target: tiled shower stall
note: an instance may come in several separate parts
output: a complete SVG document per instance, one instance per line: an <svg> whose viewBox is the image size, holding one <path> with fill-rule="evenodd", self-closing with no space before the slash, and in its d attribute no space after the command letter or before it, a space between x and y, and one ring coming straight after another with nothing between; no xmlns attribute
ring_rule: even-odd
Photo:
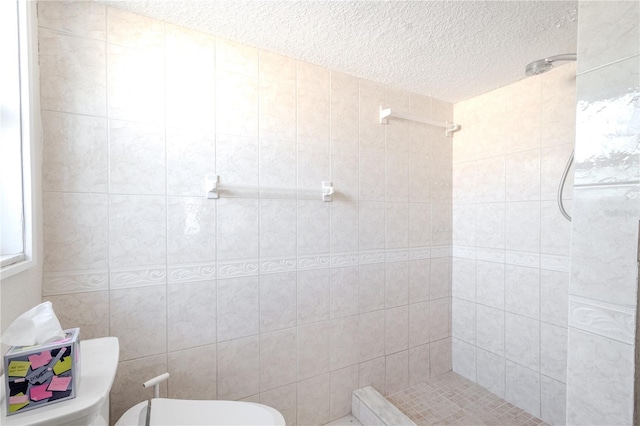
<svg viewBox="0 0 640 426"><path fill-rule="evenodd" d="M352 390L370 385L384 395L393 394L452 370L550 424L587 423L602 419L629 425L632 411L637 264L630 254L637 243L638 157L633 145L633 112L638 110L637 97L617 106L613 115L595 115L588 105L606 106L610 97L638 86L637 2L580 2L578 61L453 105L96 3L44 1L38 4L41 98L43 130L44 299L52 301L64 327L80 326L83 339L111 335L120 338L120 363L111 398L112 423L130 406L149 397L139 384L167 370L172 377L161 393L175 398L238 399L269 404L282 412L288 424L322 424L350 413ZM381 105L408 114L463 125L452 139L441 129L403 120L377 121ZM575 218L571 225L558 213L555 198L559 177L576 142L576 190L570 177L565 190L566 205ZM615 154L622 139L631 153L624 164L609 163L590 168L590 138L613 140L600 155ZM205 175L219 175L221 184L250 188L225 192L216 200L205 197ZM331 202L320 201L321 181L332 181L336 191ZM593 126L599 117L623 117L615 129ZM591 324L579 315L583 308L608 320ZM279 187L288 191L257 191L258 187ZM611 35L603 38L603 21Z"/></svg>
<svg viewBox="0 0 640 426"><path fill-rule="evenodd" d="M388 105L399 111L452 122L453 105L432 98L399 91L313 65L95 3L40 2L38 11L42 109L44 130L44 297L51 300L64 326L81 326L83 338L113 335L121 339L120 365L112 393L111 416L114 421L131 405L148 397L140 383L167 370L172 375L164 395L182 398L244 399L269 404L281 411L289 424L321 424L350 413L352 390L370 384L384 394L399 390L451 369L450 311L451 307L451 141L442 130L404 121L378 122L379 106ZM224 193L219 200L205 198L205 175L219 174L221 184L317 190L317 195L288 196L247 190ZM332 181L336 191L332 202L320 201L321 181Z"/></svg>

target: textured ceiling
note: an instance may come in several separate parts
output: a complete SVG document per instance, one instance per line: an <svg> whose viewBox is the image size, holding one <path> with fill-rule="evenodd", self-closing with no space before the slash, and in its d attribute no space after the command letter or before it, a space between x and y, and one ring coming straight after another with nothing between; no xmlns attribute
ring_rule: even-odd
<svg viewBox="0 0 640 426"><path fill-rule="evenodd" d="M202 31L378 82L428 95L451 102L456 102L524 78L524 67L529 62L546 56L576 51L577 17L577 1L306 1L137 0L133 1L102 1L113 6Z"/></svg>

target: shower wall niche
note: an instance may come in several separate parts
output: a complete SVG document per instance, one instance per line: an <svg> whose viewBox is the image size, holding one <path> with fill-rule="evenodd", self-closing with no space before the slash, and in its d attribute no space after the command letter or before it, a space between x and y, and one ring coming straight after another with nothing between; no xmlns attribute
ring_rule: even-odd
<svg viewBox="0 0 640 426"><path fill-rule="evenodd" d="M563 170L573 148L575 136L575 63L569 63L544 74L527 78L510 85L459 103L454 106L454 120L463 124L463 130L455 134L453 145L453 225L452 304L453 370L531 413L552 424L565 424L565 410L567 347L567 313L569 274L570 223L559 212L556 200L557 187ZM571 174L564 193L567 210L571 213L572 179Z"/></svg>

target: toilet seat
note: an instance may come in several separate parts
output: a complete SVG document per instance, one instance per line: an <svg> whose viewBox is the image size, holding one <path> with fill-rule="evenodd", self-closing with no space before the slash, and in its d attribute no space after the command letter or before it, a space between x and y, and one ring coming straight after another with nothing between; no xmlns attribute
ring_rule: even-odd
<svg viewBox="0 0 640 426"><path fill-rule="evenodd" d="M153 398L151 402L150 426L201 425L264 425L285 426L283 415L273 408L265 405L255 403L234 401L200 400L189 400L158 398ZM116 422L116 426L144 426L146 423L148 402L144 401L131 408Z"/></svg>

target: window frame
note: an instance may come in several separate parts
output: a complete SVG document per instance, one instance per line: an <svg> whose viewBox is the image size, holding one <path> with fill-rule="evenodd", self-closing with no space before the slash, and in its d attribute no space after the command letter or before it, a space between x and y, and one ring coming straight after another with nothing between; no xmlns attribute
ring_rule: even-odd
<svg viewBox="0 0 640 426"><path fill-rule="evenodd" d="M24 228L24 256L23 260L10 264L0 269L0 276L2 280L32 268L38 264L37 260L36 214L38 181L36 173L38 169L37 158L37 148L41 146L42 133L40 119L39 84L37 22L37 6L36 2L25 0L17 0L18 14L18 37L20 45L19 53L20 63L21 134L23 202Z"/></svg>

